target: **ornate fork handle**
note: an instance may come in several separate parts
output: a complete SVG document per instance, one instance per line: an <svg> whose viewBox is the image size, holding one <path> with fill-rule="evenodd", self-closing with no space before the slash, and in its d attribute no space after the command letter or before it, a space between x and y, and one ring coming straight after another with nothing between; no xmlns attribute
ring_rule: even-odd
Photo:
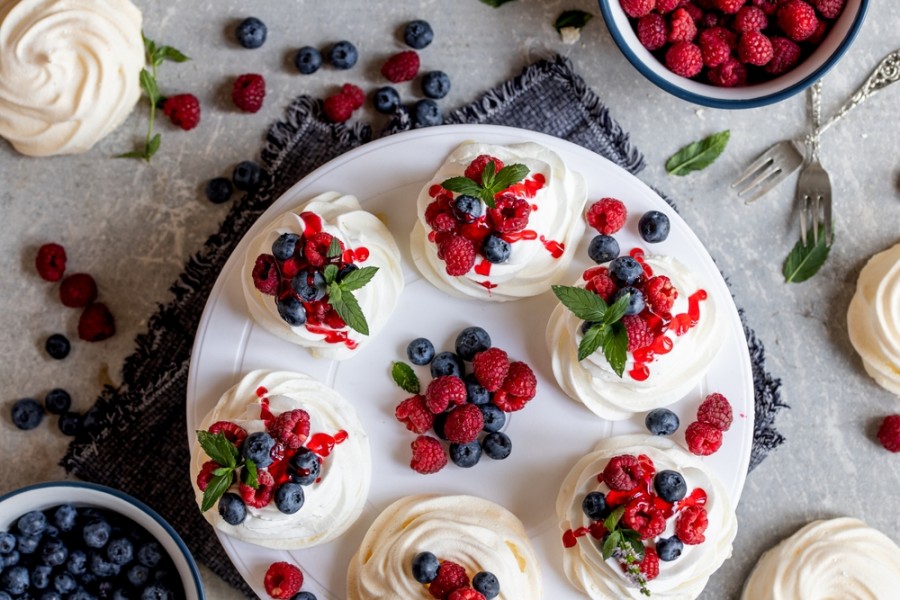
<svg viewBox="0 0 900 600"><path fill-rule="evenodd" d="M900 80L900 48L887 55L870 75L863 84L828 121L821 126L819 133L824 132L853 109L880 90Z"/></svg>

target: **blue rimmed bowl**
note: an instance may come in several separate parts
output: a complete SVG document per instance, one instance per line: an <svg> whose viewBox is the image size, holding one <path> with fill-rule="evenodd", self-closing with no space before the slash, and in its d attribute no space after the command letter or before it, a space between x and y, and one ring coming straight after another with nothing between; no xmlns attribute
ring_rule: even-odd
<svg viewBox="0 0 900 600"><path fill-rule="evenodd" d="M30 511L47 509L61 504L72 504L78 507L94 507L117 513L131 520L142 527L157 540L175 565L185 593L185 600L206 600L197 566L185 543L171 526L161 516L148 506L135 498L114 489L94 484L74 481L58 481L33 485L16 490L0 497L0 531L8 531L20 516Z"/></svg>
<svg viewBox="0 0 900 600"><path fill-rule="evenodd" d="M844 10L824 39L814 52L790 71L772 80L742 87L725 88L682 77L672 72L641 44L628 17L621 7L619 0L599 0L599 7L609 31L620 50L638 71L657 86L677 97L704 106L727 109L747 109L772 104L790 97L804 90L821 77L836 64L849 48L858 33L867 12L869 0L847 0Z"/></svg>

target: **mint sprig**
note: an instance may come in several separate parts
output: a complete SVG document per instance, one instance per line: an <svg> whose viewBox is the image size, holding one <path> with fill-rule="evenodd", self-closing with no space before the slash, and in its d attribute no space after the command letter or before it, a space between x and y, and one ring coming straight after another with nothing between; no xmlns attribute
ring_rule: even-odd
<svg viewBox="0 0 900 600"><path fill-rule="evenodd" d="M621 527L621 519L624 513L625 507L620 505L605 519L604 526L608 533L601 546L601 552L604 560L614 557L622 564L630 578L639 586L641 594L649 597L651 593L647 587L647 579L640 570L639 565L644 556L645 549L638 532L626 527Z"/></svg>
<svg viewBox="0 0 900 600"><path fill-rule="evenodd" d="M807 233L807 243L803 244L802 240L798 240L794 247L786 258L783 265L783 275L786 283L801 283L813 277L823 266L829 255L831 247L826 238L824 225L819 225L818 236L818 242L814 243L813 228L817 225L812 225Z"/></svg>
<svg viewBox="0 0 900 600"><path fill-rule="evenodd" d="M419 394L421 390L421 385L419 380L412 368L404 362L394 361L391 367L391 375L394 382L406 392L414 394Z"/></svg>
<svg viewBox="0 0 900 600"><path fill-rule="evenodd" d="M580 287L553 285L552 290L562 304L577 317L591 324L583 336L578 349L578 361L583 360L601 348L604 355L614 372L621 378L623 374L627 358L628 337L627 332L621 320L625 314L631 295L624 295L610 306L598 295Z"/></svg>
<svg viewBox="0 0 900 600"><path fill-rule="evenodd" d="M691 172L704 169L713 163L724 151L730 137L730 130L724 130L684 146L668 159L665 165L667 172L672 175L683 176Z"/></svg>
<svg viewBox="0 0 900 600"><path fill-rule="evenodd" d="M369 328L364 314L353 292L363 287L371 281L379 269L378 267L365 267L349 272L340 282L336 279L339 271L334 264L327 266L323 272L326 282L329 303L350 328L364 335L369 335Z"/></svg>
<svg viewBox="0 0 900 600"><path fill-rule="evenodd" d="M529 172L528 167L518 163L504 166L498 173L492 160L486 163L481 176L482 181L480 184L473 179L463 176L452 177L442 182L441 186L447 190L481 199L489 208L495 208L494 198L496 194L525 179Z"/></svg>
<svg viewBox="0 0 900 600"><path fill-rule="evenodd" d="M204 492L201 507L202 513L213 507L234 482L237 469L243 467L243 482L255 489L258 487L258 474L257 467L252 460L242 460L238 448L221 433L214 434L203 430L196 432L199 444L205 453L214 461L221 466L214 470Z"/></svg>

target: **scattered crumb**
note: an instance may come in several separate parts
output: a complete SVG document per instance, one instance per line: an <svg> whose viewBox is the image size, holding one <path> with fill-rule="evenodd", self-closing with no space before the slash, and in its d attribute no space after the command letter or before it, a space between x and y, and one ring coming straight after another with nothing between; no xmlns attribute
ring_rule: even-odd
<svg viewBox="0 0 900 600"><path fill-rule="evenodd" d="M564 27L559 30L559 32L563 43L571 45L574 44L580 40L581 31L580 28L574 27Z"/></svg>

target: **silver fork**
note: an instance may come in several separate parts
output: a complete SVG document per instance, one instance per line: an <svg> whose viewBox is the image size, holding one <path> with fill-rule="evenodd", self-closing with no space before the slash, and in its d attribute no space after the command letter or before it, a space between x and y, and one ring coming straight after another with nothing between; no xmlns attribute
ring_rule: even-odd
<svg viewBox="0 0 900 600"><path fill-rule="evenodd" d="M747 167L731 186L748 205L763 196L803 165L808 152L806 139L782 140L769 148ZM854 108L862 103L877 92L900 79L900 48L885 56L868 78L831 118L819 128L820 135L839 121Z"/></svg>
<svg viewBox="0 0 900 600"><path fill-rule="evenodd" d="M800 219L801 239L804 247L807 243L808 221L812 226L814 244L818 244L820 214L822 219L822 227L826 245L830 246L832 242L832 195L830 179L828 174L821 165L819 157L819 135L821 131L821 79L810 88L809 101L813 124L813 132L806 141L810 149L810 155L799 175L795 197L797 202Z"/></svg>

